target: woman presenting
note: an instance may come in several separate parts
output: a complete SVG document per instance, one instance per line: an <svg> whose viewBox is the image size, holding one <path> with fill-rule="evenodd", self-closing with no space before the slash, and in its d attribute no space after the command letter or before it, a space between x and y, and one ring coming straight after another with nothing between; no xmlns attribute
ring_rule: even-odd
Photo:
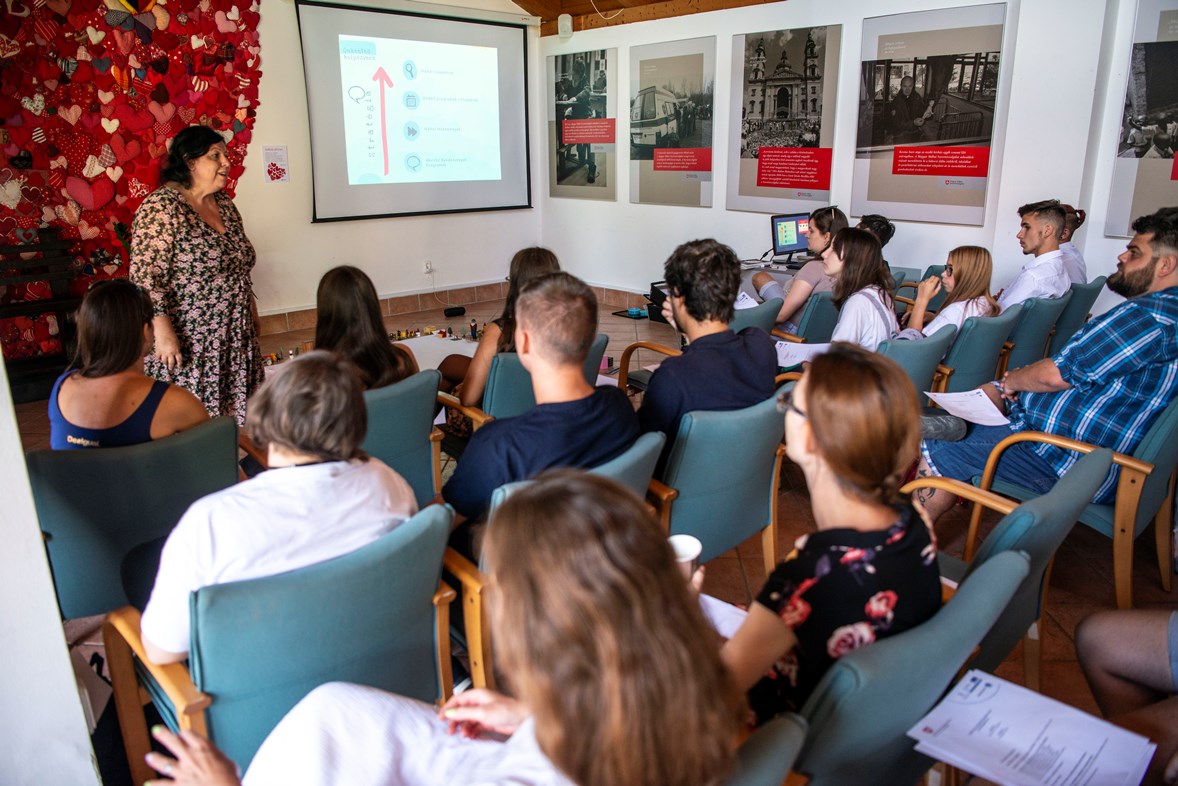
<svg viewBox="0 0 1178 786"><path fill-rule="evenodd" d="M231 198L222 192L227 181L229 164L225 142L218 133L204 126L190 126L176 135L160 172L163 185L145 199L134 217L130 277L148 291L152 302L155 352L146 360L148 375L186 388L199 398L212 416L231 415L244 424L246 399L262 383L263 369L257 338L258 315L252 296L250 275L256 256Z"/></svg>

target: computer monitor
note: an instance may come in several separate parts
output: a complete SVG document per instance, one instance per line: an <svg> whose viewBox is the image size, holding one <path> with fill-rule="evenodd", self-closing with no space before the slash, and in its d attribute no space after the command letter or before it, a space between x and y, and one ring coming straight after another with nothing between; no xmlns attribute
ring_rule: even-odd
<svg viewBox="0 0 1178 786"><path fill-rule="evenodd" d="M771 224L773 240L773 251L775 257L788 256L808 250L808 233L809 213L804 213L793 214L775 215L771 217Z"/></svg>

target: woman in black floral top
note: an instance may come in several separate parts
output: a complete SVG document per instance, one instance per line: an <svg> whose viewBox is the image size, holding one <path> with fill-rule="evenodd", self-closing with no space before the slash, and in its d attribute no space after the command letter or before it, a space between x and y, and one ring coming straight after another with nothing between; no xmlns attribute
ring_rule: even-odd
<svg viewBox="0 0 1178 786"><path fill-rule="evenodd" d="M229 166L225 141L218 133L204 126L190 126L176 135L160 174L161 186L144 200L134 216L130 277L150 293L154 314L155 352L146 361L146 372L152 377L181 386L198 397L212 416L231 415L244 424L247 397L262 383L263 370L257 338L258 315L252 294L251 271L257 256L243 229L241 217L229 196L222 191L227 181Z"/></svg>
<svg viewBox="0 0 1178 786"><path fill-rule="evenodd" d="M889 359L849 344L835 343L827 353L816 357L793 391L782 398L788 455L805 473L818 532L799 538L794 551L773 571L741 627L724 648L724 658L749 696L758 724L782 712L799 710L831 664L845 653L917 625L931 617L939 608L941 595L932 530L899 490L904 475L916 459L921 432L917 394L902 369Z"/></svg>

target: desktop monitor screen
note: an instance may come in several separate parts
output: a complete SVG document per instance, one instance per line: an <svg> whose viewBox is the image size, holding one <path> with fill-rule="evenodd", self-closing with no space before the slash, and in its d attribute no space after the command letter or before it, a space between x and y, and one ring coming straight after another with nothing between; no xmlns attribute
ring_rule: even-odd
<svg viewBox="0 0 1178 786"><path fill-rule="evenodd" d="M771 221L774 256L781 256L804 251L808 249L808 231L809 213L804 213L772 216Z"/></svg>

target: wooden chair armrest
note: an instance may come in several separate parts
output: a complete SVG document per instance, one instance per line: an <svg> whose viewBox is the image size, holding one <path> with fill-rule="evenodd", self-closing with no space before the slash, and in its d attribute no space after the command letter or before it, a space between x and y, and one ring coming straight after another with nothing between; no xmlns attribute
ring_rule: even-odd
<svg viewBox="0 0 1178 786"><path fill-rule="evenodd" d="M448 546L443 554L443 567L462 584L464 622L467 652L470 662L471 676L475 687L495 689L495 679L492 658L492 649L487 614L482 595L487 583L485 575L468 559Z"/></svg>
<svg viewBox="0 0 1178 786"><path fill-rule="evenodd" d="M894 299L897 302L904 303L909 306L914 306L916 301L912 298L904 296L896 295Z"/></svg>
<svg viewBox="0 0 1178 786"><path fill-rule="evenodd" d="M906 288L910 288L914 290L918 290L918 282L906 281L899 284L896 288L897 292L901 289Z"/></svg>
<svg viewBox="0 0 1178 786"><path fill-rule="evenodd" d="M1000 441L991 451L983 472L980 487L987 490L991 488L999 459L1004 451L1012 445L1021 442L1038 442L1086 454L1098 448L1098 446L1058 435L1033 431L1023 431L1014 433ZM1113 452L1113 462L1122 468L1123 472L1131 473L1143 478L1152 473L1154 465L1123 453Z"/></svg>
<svg viewBox="0 0 1178 786"><path fill-rule="evenodd" d="M268 450L265 450L252 441L248 435L243 431L239 431L238 436L238 447L244 452L256 461L263 467L268 468Z"/></svg>
<svg viewBox="0 0 1178 786"><path fill-rule="evenodd" d="M1032 431L1024 431L1011 434L995 445L988 456L979 484L980 488L987 491L992 487L998 464L1002 454L1011 445L1021 442L1038 442L1082 453L1089 453L1098 446L1058 435ZM1125 454L1113 452L1113 461L1122 468L1117 495L1117 508L1124 506L1135 511L1144 479L1153 471L1153 465ZM966 561L972 561L982 510L976 505L970 517L963 556ZM1133 489L1136 493L1126 492L1124 501L1121 493L1123 489Z"/></svg>
<svg viewBox="0 0 1178 786"><path fill-rule="evenodd" d="M619 362L618 387L625 391L629 374L629 368L631 357L637 349L645 349L671 357L682 355L681 351L658 343L645 341L638 341L629 345L624 349Z"/></svg>
<svg viewBox="0 0 1178 786"><path fill-rule="evenodd" d="M486 585L486 577L473 562L449 546L444 550L443 561L443 568L460 581L464 588L470 588L480 592Z"/></svg>
<svg viewBox="0 0 1178 786"><path fill-rule="evenodd" d="M948 383L950 378L954 372L953 368L949 367L942 363L938 363L931 386L932 392L946 392Z"/></svg>
<svg viewBox="0 0 1178 786"><path fill-rule="evenodd" d="M794 343L805 343L805 338L774 328L771 332L771 336Z"/></svg>
<svg viewBox="0 0 1178 786"><path fill-rule="evenodd" d="M811 782L809 777L803 774L791 770L787 777L783 786L808 786Z"/></svg>
<svg viewBox="0 0 1178 786"><path fill-rule="evenodd" d="M438 587L432 599L435 609L438 678L439 682L439 706L449 700L453 693L453 676L450 640L450 606L457 597L456 591L443 581L439 580Z"/></svg>
<svg viewBox="0 0 1178 786"><path fill-rule="evenodd" d="M444 434L439 427L435 426L431 429L429 436L429 440L431 444L433 485L434 495L439 495L443 484L442 477L441 445L444 438Z"/></svg>
<svg viewBox="0 0 1178 786"><path fill-rule="evenodd" d="M994 493L954 479L934 476L917 477L901 488L901 493L910 494L921 488L930 488L944 491L977 503L1006 515L1013 511L1019 503Z"/></svg>
<svg viewBox="0 0 1178 786"><path fill-rule="evenodd" d="M127 606L109 613L104 624L106 629L123 640L173 703L178 716L199 714L211 704L211 697L197 690L184 663L158 664L152 663L147 656L140 629L141 613L133 607Z"/></svg>
<svg viewBox="0 0 1178 786"><path fill-rule="evenodd" d="M780 387L785 382L801 380L802 372L794 371L781 373L775 376L774 388Z"/></svg>
<svg viewBox="0 0 1178 786"><path fill-rule="evenodd" d="M660 481L652 478L648 485L647 496L648 502L654 507L656 515L666 531L669 532L670 516L672 503L679 495L678 490L668 486Z"/></svg>
<svg viewBox="0 0 1178 786"><path fill-rule="evenodd" d="M443 581L439 581L439 585L432 599L433 604L436 607L452 604L457 598L457 592L451 587Z"/></svg>
<svg viewBox="0 0 1178 786"><path fill-rule="evenodd" d="M471 419L475 430L494 418L489 415L478 407L474 407L462 404L459 398L448 393L440 392L436 394L438 403L450 408L455 409Z"/></svg>

